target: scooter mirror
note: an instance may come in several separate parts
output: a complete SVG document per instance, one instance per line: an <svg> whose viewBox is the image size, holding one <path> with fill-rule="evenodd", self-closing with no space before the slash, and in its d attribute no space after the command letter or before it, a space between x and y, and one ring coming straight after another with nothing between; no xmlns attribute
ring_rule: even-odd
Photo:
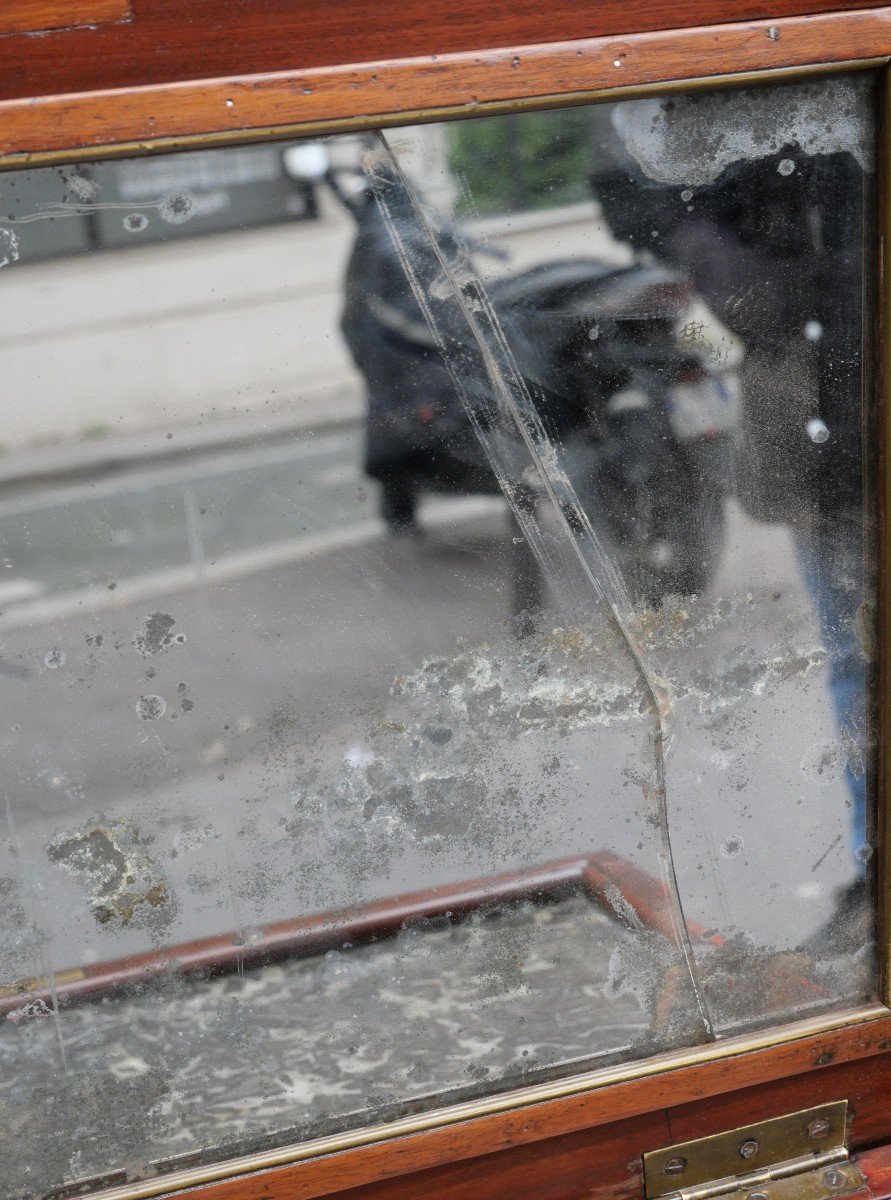
<svg viewBox="0 0 891 1200"><path fill-rule="evenodd" d="M306 182L316 182L324 178L330 164L330 156L326 146L318 142L302 142L284 149L283 162L286 173L292 178Z"/></svg>

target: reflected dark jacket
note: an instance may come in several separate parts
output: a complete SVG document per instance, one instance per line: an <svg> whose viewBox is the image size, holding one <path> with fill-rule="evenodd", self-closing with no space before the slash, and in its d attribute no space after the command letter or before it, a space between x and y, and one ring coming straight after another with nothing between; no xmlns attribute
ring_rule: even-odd
<svg viewBox="0 0 891 1200"><path fill-rule="evenodd" d="M799 520L809 511L858 504L861 494L861 377L864 184L861 169L848 153L809 157L790 146L777 155L731 164L713 184L693 189L653 183L634 163L616 161L591 177L592 186L614 235L687 269L710 308L744 343L743 414L738 457L738 489L741 503L756 519ZM808 422L817 417L829 428L829 440L815 443L807 433ZM791 173L781 173L779 165L787 157L795 166Z"/></svg>

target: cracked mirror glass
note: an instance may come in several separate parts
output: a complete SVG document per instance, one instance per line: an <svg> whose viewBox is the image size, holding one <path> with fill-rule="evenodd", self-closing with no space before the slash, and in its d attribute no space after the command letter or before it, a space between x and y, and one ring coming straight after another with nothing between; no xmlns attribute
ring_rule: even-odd
<svg viewBox="0 0 891 1200"><path fill-rule="evenodd" d="M874 345L874 78L864 72L817 82L592 105L337 137L13 172L0 176L3 426L0 460L0 674L6 699L0 735L6 765L0 849L0 1198L84 1195L151 1179L163 1190L220 1161L314 1141L318 1153L351 1130L766 1027L839 1013L873 999L875 462Z"/></svg>

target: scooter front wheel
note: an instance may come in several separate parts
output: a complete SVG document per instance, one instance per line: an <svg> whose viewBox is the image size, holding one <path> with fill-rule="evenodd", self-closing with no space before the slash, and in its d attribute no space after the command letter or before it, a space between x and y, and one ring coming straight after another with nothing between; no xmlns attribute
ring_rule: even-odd
<svg viewBox="0 0 891 1200"><path fill-rule="evenodd" d="M718 467L723 447L712 446L708 455L698 455L696 447L675 443L667 445L643 481L616 486L601 478L591 517L601 521L634 604L658 608L669 595L689 596L703 594L713 582L722 559L725 537L725 492Z"/></svg>
<svg viewBox="0 0 891 1200"><path fill-rule="evenodd" d="M725 508L723 491L715 487L690 487L683 498L677 496L667 504L657 506L653 527L640 559L630 572L634 576L632 587L634 598L658 608L668 595L687 596L700 595L708 589L715 577L722 557L725 537Z"/></svg>
<svg viewBox="0 0 891 1200"><path fill-rule="evenodd" d="M418 531L417 512L419 499L417 490L413 484L402 480L385 480L381 485L379 504L379 513L391 535L397 536Z"/></svg>

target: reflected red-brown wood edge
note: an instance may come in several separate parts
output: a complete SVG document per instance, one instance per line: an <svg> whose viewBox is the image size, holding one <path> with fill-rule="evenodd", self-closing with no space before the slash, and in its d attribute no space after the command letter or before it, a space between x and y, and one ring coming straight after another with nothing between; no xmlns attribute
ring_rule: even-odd
<svg viewBox="0 0 891 1200"><path fill-rule="evenodd" d="M131 21L119 27L67 28L37 39L13 35L0 40L0 98L180 81L193 78L341 65L346 63L462 52L483 47L502 47L825 12L846 8L844 0L596 0L487 0L336 0L317 0L313 4L283 0L135 0ZM86 0L3 0L0 10L34 10L26 29L83 25ZM96 22L114 0L92 0ZM859 8L879 7L882 0L863 0ZM39 15L45 7L53 10L52 18ZM67 19L56 14L67 8Z"/></svg>
<svg viewBox="0 0 891 1200"><path fill-rule="evenodd" d="M878 7L847 12L535 44L518 41L504 49L465 51L414 58L367 59L376 43L370 38L358 63L257 74L236 73L219 78L0 101L0 152L10 166L31 156L127 145L136 152L178 141L205 137L248 138L296 126L326 126L357 119L368 125L408 119L423 111L427 117L473 115L486 105L538 100L699 78L886 58L891 54L891 7ZM396 34L390 43L395 51L407 44ZM3 42L0 38L0 75L3 79Z"/></svg>
<svg viewBox="0 0 891 1200"><path fill-rule="evenodd" d="M565 858L527 868L389 897L360 906L272 923L254 930L250 938L232 931L111 961L70 968L56 974L52 990L48 980L19 980L0 987L0 1014L22 1019L53 1002L63 1005L105 996L175 971L178 977L201 974L208 977L297 957L305 957L395 936L406 927L443 917L455 923L478 911L521 901L552 902L579 891L623 922L658 932L672 942L676 942L671 899L666 885L618 855L603 851L593 854ZM688 921L689 936L697 942L706 936L701 926ZM722 945L721 937L710 937L712 944Z"/></svg>
<svg viewBox="0 0 891 1200"><path fill-rule="evenodd" d="M856 1152L891 1139L891 1016L716 1061L693 1064L591 1091L234 1178L188 1190L190 1200L300 1200L336 1195L348 1200L415 1200L420 1197L442 1200L579 1200L600 1197L621 1200L642 1195L641 1156L644 1151L839 1099L849 1100L849 1144Z"/></svg>

